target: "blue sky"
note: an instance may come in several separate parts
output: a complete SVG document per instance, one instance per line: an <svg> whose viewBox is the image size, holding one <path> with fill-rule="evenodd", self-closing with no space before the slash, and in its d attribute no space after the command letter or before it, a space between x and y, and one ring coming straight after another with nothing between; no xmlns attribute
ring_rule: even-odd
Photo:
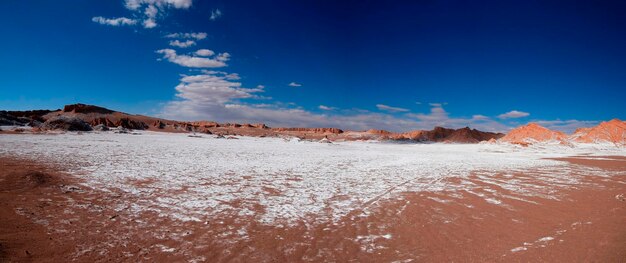
<svg viewBox="0 0 626 263"><path fill-rule="evenodd" d="M0 3L0 81L0 109L58 108L65 104L80 102L99 105L132 113L155 115L174 119L243 122L264 122L274 126L331 126L350 129L376 128L397 131L432 128L437 125L456 128L465 126L500 131L531 121L566 131L614 118L625 119L626 72L626 3L621 1L432 1L227 1L172 0L28 1L7 0Z"/></svg>

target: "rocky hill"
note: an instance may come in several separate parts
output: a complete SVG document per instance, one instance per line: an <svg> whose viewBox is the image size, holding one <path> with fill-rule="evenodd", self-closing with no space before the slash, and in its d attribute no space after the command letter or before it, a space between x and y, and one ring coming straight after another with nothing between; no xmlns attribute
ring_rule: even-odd
<svg viewBox="0 0 626 263"><path fill-rule="evenodd" d="M540 125L536 123L529 123L529 124L516 128L512 130L499 140L501 141L515 144L526 145L532 144L538 142L567 142L567 135L562 132L556 131L551 130Z"/></svg>
<svg viewBox="0 0 626 263"><path fill-rule="evenodd" d="M597 126L589 128L585 128L577 129L573 135L570 138L572 141L586 143L611 143L622 146L626 146L626 122L622 121L618 119L614 119L607 122L602 122Z"/></svg>

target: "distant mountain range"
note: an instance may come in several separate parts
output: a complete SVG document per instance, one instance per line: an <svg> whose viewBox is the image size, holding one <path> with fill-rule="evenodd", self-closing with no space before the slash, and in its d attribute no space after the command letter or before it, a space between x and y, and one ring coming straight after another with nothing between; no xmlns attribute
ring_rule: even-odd
<svg viewBox="0 0 626 263"><path fill-rule="evenodd" d="M346 131L336 128L269 127L261 123L256 124L218 123L210 121L200 121L190 122L170 120L140 115L134 115L116 111L93 105L79 104L71 104L57 110L9 111L0 111L0 126L24 126L31 127L33 132L44 132L48 130L75 130L79 131L98 130L106 130L110 128L114 128L168 132L189 132L222 135L238 135L264 137L279 137L283 136L296 137L303 139L321 139L326 138L331 141L377 140L412 142L475 143L487 143L506 142L526 146L534 143L545 142L554 142L567 145L573 142L584 143L610 143L621 146L626 145L626 123L617 119L602 123L595 127L578 129L575 133L569 136L561 132L548 129L535 123L531 123L514 129L507 134L480 131L467 127L459 129L450 129L436 126L433 130L418 130L401 133L395 133L383 130L353 131Z"/></svg>

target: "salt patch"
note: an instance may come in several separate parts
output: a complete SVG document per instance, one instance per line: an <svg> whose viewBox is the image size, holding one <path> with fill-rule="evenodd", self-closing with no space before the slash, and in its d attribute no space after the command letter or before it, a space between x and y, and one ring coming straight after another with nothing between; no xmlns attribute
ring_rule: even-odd
<svg viewBox="0 0 626 263"><path fill-rule="evenodd" d="M361 215L367 216L369 208L388 200L395 200L403 193L424 191L454 193L465 191L472 193L495 205L504 205L506 196L496 191L500 187L517 195L556 198L551 188L578 184L583 175L611 175L600 169L573 167L563 162L543 159L585 154L591 152L595 155L626 155L626 148L583 146L574 148L545 146L522 149L510 145L490 144L399 144L356 142L336 142L331 145L302 141L296 143L278 138L241 137L237 140L224 140L207 137L200 139L181 134L162 133L145 131L141 135L117 134L111 132L46 135L0 135L0 155L50 161L70 167L70 172L81 175L87 187L123 193L125 198L119 198L120 208L128 207L139 216L143 212L152 211L175 220L205 222L217 216L229 215L253 219L262 224L291 226L303 221L320 223L337 222L352 211L362 211ZM478 179L496 186L482 192L481 186L470 181L469 175L481 171ZM509 179L511 174L525 173L529 178L515 178L515 182L497 179L497 175L505 173ZM460 178L459 184L449 184L449 178ZM539 186L531 182L538 177L545 185ZM145 185L132 182L150 182ZM274 189L269 195L267 189Z"/></svg>

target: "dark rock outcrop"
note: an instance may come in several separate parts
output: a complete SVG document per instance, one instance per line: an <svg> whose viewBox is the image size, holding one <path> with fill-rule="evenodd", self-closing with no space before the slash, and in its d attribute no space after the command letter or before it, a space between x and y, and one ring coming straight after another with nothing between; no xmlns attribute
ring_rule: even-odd
<svg viewBox="0 0 626 263"><path fill-rule="evenodd" d="M164 129L166 125L166 124L161 121L161 120L157 120L152 123L152 126L158 129Z"/></svg>
<svg viewBox="0 0 626 263"><path fill-rule="evenodd" d="M92 126L103 125L107 127L116 127L115 123L110 120L107 118L103 117L99 117L92 120L90 123Z"/></svg>
<svg viewBox="0 0 626 263"><path fill-rule="evenodd" d="M77 131L91 131L92 127L86 122L79 118L73 117L60 116L51 118L42 124L42 129L54 130Z"/></svg>
<svg viewBox="0 0 626 263"><path fill-rule="evenodd" d="M132 129L143 130L149 128L149 127L146 123L139 121L134 120L127 118L122 118L120 119L114 123L115 127L122 127L128 129Z"/></svg>
<svg viewBox="0 0 626 263"><path fill-rule="evenodd" d="M26 121L20 118L8 113L7 111L0 111L0 125L5 126L23 126L29 123L29 121Z"/></svg>
<svg viewBox="0 0 626 263"><path fill-rule="evenodd" d="M400 134L394 135L391 137L395 140L408 140L422 142L438 142L461 143L477 143L483 141L487 141L491 139L498 139L504 136L505 134L489 132L484 132L467 127L459 129L451 129L440 127L436 127L432 130L418 130Z"/></svg>

